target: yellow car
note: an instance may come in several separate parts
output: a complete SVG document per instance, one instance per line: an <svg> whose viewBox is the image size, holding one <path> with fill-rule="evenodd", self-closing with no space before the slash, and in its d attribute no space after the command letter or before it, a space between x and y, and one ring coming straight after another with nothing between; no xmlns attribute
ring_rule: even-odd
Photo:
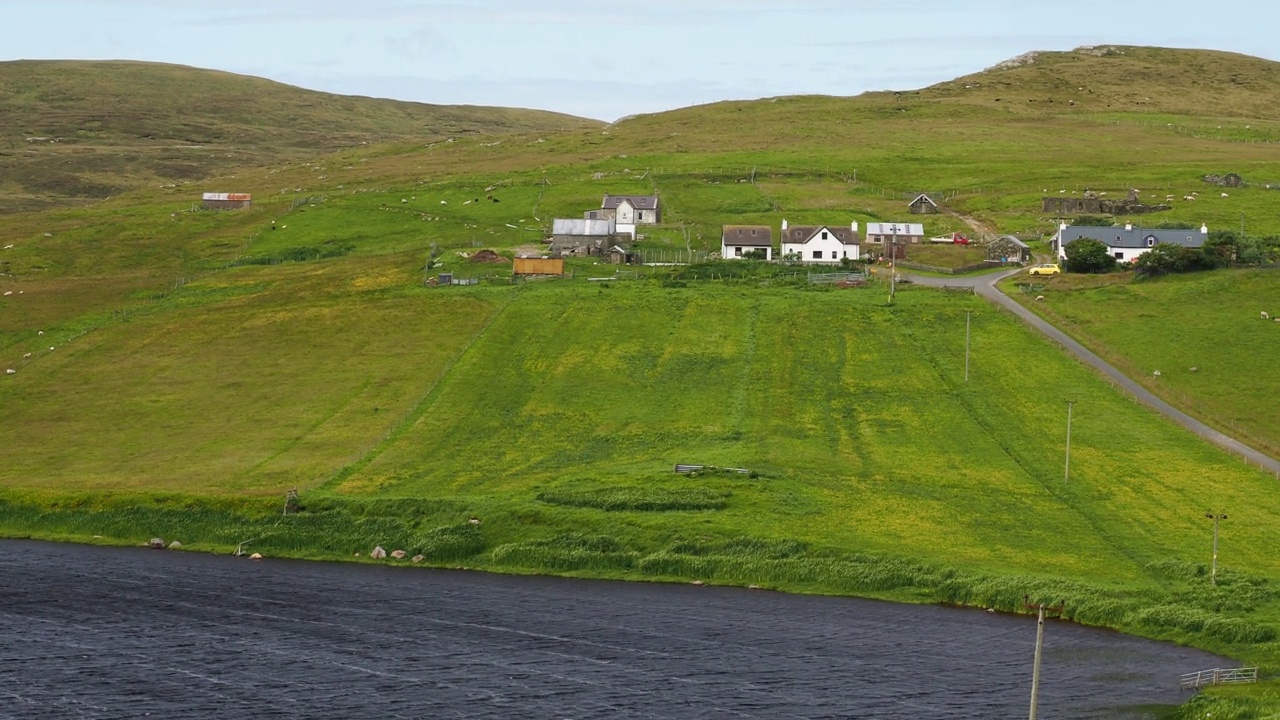
<svg viewBox="0 0 1280 720"><path fill-rule="evenodd" d="M1060 274L1061 270L1058 264L1040 264L1029 269L1029 274L1035 276L1050 276Z"/></svg>

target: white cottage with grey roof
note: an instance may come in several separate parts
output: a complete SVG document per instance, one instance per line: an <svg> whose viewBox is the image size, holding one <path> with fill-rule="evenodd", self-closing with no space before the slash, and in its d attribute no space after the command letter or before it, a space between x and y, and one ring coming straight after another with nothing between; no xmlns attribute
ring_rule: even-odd
<svg viewBox="0 0 1280 720"><path fill-rule="evenodd" d="M819 264L835 264L844 259L857 260L861 258L861 239L856 221L847 226L837 225L791 225L784 218L781 228L781 249L783 257L799 260L804 263Z"/></svg>
<svg viewBox="0 0 1280 720"><path fill-rule="evenodd" d="M615 219L618 232L628 234L635 238L636 226L657 224L661 222L660 198L656 195L642 196L605 194L599 210L588 211L585 215L587 219Z"/></svg>
<svg viewBox="0 0 1280 720"><path fill-rule="evenodd" d="M1124 226L1104 227L1069 226L1062 222L1052 241L1052 247L1059 258L1065 260L1067 245L1076 240L1087 239L1097 240L1107 246L1109 253L1120 263L1132 262L1158 244L1170 244L1191 248L1200 248L1208 238L1208 226L1203 224L1199 230L1187 229L1145 229L1129 223Z"/></svg>

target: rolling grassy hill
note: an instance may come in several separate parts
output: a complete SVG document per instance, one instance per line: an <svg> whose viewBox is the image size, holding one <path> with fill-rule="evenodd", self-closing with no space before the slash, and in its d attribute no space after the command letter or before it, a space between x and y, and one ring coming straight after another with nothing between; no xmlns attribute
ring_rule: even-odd
<svg viewBox="0 0 1280 720"><path fill-rule="evenodd" d="M474 264L465 255L478 248L537 248L553 217L578 217L606 192L661 192L667 224L647 231L642 250L673 253L718 248L720 224L902 220L912 190L944 191L955 215L923 217L929 235L980 225L1034 237L1054 227L1039 198L1084 190L1190 195L1206 173L1239 172L1254 184L1142 218L1143 222L1190 222L1280 233L1268 179L1280 151L1265 135L1275 64L1220 54L1129 48L1057 54L915 92L715 104L594 127L352 148L234 170L236 188L256 194L251 211L195 212L190 187L151 187L84 208L10 214L0 237L0 329L0 363L17 371L0 379L0 532L132 542L163 534L194 548L225 550L250 537L264 553L348 559L380 543L422 553L431 563L618 577L726 582L1018 609L1024 593L1068 601L1075 619L1192 643L1279 668L1280 595L1270 539L1280 525L1274 481L1141 409L1012 319L971 297L910 288L888 307L883 286L834 293L764 270L745 279L693 280L668 269L643 269L632 281L586 282L615 270L576 260L572 281L430 289L422 286L426 261L465 277L501 276L508 266ZM1245 307L1253 323L1276 288L1266 271L1223 273L1052 296L1046 307L1139 368L1184 366L1180 348L1194 348L1200 375L1167 379L1192 401L1214 395L1262 432L1274 425L1275 383L1241 384L1270 340L1225 351L1245 326L1204 320L1169 322L1172 303L1206 315L1215 307ZM1245 78L1231 107L1202 110L1220 96L1181 92L1192 110L1142 105L1132 80L1167 70L1142 88L1157 98L1186 78ZM1229 512L1220 587L1206 583L1207 508ZM1070 482L1061 478L1065 396L1077 398ZM673 476L677 461L746 468L754 472ZM973 378L963 383L964 318L974 317ZM1076 104L1040 101L1085 78L1093 83ZM300 489L302 511L280 519L285 490Z"/></svg>
<svg viewBox="0 0 1280 720"><path fill-rule="evenodd" d="M71 61L16 61L0 63L0 202L0 213L99 199L145 185L198 181L235 168L313 157L339 148L404 141L429 142L457 136L517 132L544 132L596 126L597 122L548 112L502 108L433 105L314 92L262 79L209 70L155 63Z"/></svg>

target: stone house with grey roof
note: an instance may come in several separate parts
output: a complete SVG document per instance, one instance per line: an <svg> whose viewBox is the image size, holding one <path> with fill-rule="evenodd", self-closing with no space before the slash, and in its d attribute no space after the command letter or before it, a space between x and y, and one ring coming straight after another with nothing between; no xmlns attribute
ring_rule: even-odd
<svg viewBox="0 0 1280 720"><path fill-rule="evenodd" d="M1051 243L1051 247L1059 259L1066 260L1066 245L1076 240L1087 239L1097 240L1107 246L1109 252L1119 263L1131 262L1158 244L1171 244L1192 248L1200 248L1208 238L1208 228L1203 224L1199 230L1187 229L1145 229L1129 223L1124 226L1102 227L1069 226L1062 222Z"/></svg>

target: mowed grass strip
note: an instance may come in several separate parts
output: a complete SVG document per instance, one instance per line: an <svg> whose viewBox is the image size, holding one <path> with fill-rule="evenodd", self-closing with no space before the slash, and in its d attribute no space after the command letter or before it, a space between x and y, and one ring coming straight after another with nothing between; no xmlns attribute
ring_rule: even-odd
<svg viewBox="0 0 1280 720"><path fill-rule="evenodd" d="M1275 573L1278 564L1265 549L1266 515L1280 507L1267 491L1268 480L1131 402L1018 323L973 298L917 289L902 293L892 309L876 291L823 292L705 283L695 290L646 284L603 286L549 285L525 288L449 373L418 420L367 465L327 487L338 494L468 498L516 509L563 484L589 478L626 487L682 462L748 468L762 477L737 481L723 511L691 521L711 533L752 535L768 527L768 535L981 568L1148 584L1147 563L1171 557L1198 557L1203 539L1202 507L1230 505L1251 518L1236 529L1234 560L1257 572ZM572 516L571 528L615 523L586 510L542 509L537 512L550 526ZM677 515L634 520L659 537L681 532L690 519ZM1075 399L1071 480L1062 479L1066 399ZM963 380L964 319L975 314L971 380Z"/></svg>

